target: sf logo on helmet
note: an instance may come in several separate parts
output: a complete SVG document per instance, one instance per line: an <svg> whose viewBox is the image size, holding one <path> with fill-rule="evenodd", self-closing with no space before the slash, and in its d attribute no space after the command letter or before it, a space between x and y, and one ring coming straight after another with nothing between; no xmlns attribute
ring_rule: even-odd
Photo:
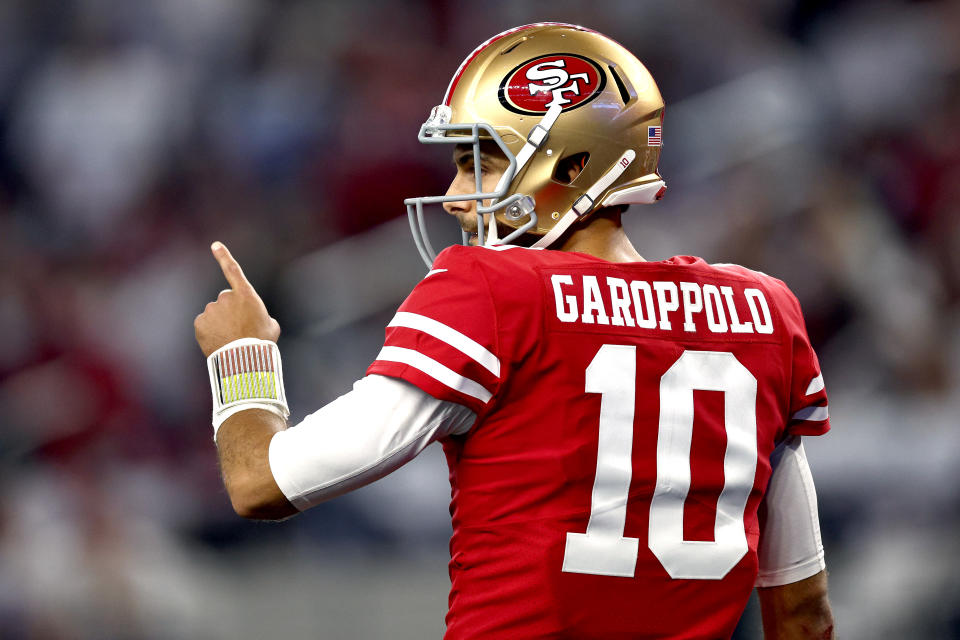
<svg viewBox="0 0 960 640"><path fill-rule="evenodd" d="M572 54L553 54L528 60L512 70L504 77L499 90L500 101L505 108L517 113L535 115L543 114L552 106L559 105L566 111L582 106L597 96L604 87L606 79L599 65L592 60Z"/></svg>
<svg viewBox="0 0 960 640"><path fill-rule="evenodd" d="M569 93L580 95L580 81L589 82L589 74L583 73L569 74L565 69L565 61L560 59L541 62L528 69L526 75L528 80L536 81L543 80L543 85L532 81L527 85L531 95L541 92L550 92L554 99L545 105L548 109L557 104L561 105L568 104L573 100L564 97L564 94Z"/></svg>

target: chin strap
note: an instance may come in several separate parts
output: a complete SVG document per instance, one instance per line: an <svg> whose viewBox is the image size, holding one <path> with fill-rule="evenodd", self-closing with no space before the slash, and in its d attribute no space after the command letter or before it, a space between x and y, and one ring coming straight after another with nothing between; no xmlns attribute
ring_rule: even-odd
<svg viewBox="0 0 960 640"><path fill-rule="evenodd" d="M498 236L495 214L491 213L489 216L489 220L487 237L485 239L485 246L491 246L498 243L500 239Z"/></svg>
<svg viewBox="0 0 960 640"><path fill-rule="evenodd" d="M627 149L608 171L598 180L582 195L575 201L571 207L545 235L532 245L533 248L546 248L550 246L578 220L593 210L597 198L618 179L636 158L635 150Z"/></svg>

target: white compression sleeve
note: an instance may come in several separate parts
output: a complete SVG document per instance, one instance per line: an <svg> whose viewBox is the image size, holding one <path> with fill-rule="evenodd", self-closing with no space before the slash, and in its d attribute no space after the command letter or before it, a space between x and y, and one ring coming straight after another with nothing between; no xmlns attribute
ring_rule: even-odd
<svg viewBox="0 0 960 640"><path fill-rule="evenodd" d="M766 505L766 519L761 534L758 552L759 570L756 586L761 587L781 586L813 576L825 568L824 554L820 532L815 489L800 437L794 435L778 445L771 457L773 471L764 500Z"/></svg>
<svg viewBox="0 0 960 640"><path fill-rule="evenodd" d="M436 399L415 386L402 380L378 375L370 375L356 382L353 390L305 418L302 422L273 436L269 449L269 464L279 488L296 508L302 510L375 481L410 461L432 442L447 435L467 433L477 416L463 405Z"/></svg>

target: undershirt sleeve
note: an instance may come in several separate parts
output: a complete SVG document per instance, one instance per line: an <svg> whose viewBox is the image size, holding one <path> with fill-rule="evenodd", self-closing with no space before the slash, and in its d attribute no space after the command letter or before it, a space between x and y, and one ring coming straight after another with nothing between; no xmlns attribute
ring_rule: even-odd
<svg viewBox="0 0 960 640"><path fill-rule="evenodd" d="M765 497L766 518L761 533L758 552L759 569L756 587L781 586L810 577L825 569L824 554L820 531L815 489L800 437L793 435L777 446L771 457L773 470Z"/></svg>
<svg viewBox="0 0 960 640"><path fill-rule="evenodd" d="M453 402L436 399L409 382L379 375L369 375L354 384L353 390L308 416L301 423L273 435L269 448L270 468L281 491L299 511L366 485L388 474L411 460L433 441L447 436L467 433L476 418L475 413L465 406Z"/></svg>

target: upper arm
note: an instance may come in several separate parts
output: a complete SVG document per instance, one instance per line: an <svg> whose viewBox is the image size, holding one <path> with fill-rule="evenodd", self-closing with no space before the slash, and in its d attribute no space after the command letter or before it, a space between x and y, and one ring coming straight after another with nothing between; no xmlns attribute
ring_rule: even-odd
<svg viewBox="0 0 960 640"><path fill-rule="evenodd" d="M758 553L759 572L756 586L769 587L799 581L825 569L824 554L820 531L815 488L800 436L793 436L778 445L771 457L772 473L764 496L762 524Z"/></svg>
<svg viewBox="0 0 960 640"><path fill-rule="evenodd" d="M815 490L800 437L794 436L779 444L771 458L773 470L764 499L764 515L758 552L759 569L757 588L766 639L833 639L833 619L827 595L827 584L823 550L820 533Z"/></svg>
<svg viewBox="0 0 960 640"><path fill-rule="evenodd" d="M826 572L822 571L806 579L783 585L758 589L765 640L831 640L835 637L832 611L829 603Z"/></svg>
<svg viewBox="0 0 960 640"><path fill-rule="evenodd" d="M446 435L467 432L476 415L463 405L435 399L413 385L400 380L374 375L358 381L353 390L309 416L296 426L284 430L284 421L270 412L258 410L241 411L227 419L219 431L217 441L224 482L235 511L244 517L256 519L282 519L316 504L365 485L391 472L409 461L433 441Z"/></svg>
<svg viewBox="0 0 960 640"><path fill-rule="evenodd" d="M269 445L269 471L283 495L299 511L375 481L411 460L433 441L453 433L466 433L476 417L470 409L455 403L436 399L406 381L372 374L357 382L353 390L309 416L296 426L274 435Z"/></svg>

